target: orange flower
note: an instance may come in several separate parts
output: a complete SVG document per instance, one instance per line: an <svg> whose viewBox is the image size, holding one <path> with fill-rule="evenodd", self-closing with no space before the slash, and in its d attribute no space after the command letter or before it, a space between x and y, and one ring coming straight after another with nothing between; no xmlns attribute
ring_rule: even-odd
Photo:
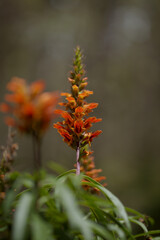
<svg viewBox="0 0 160 240"><path fill-rule="evenodd" d="M61 114L64 119L65 119L65 123L69 125L69 126L73 126L73 124L74 120L68 112L64 111L65 112L61 112L63 113Z"/></svg>
<svg viewBox="0 0 160 240"><path fill-rule="evenodd" d="M82 135L82 133L85 129L84 127L83 129L83 124L84 126L83 121L82 119L77 119L74 123L74 131L77 135L78 137L81 133Z"/></svg>
<svg viewBox="0 0 160 240"><path fill-rule="evenodd" d="M74 113L73 113L76 118L81 118L85 115L83 107L80 107L80 106L76 108Z"/></svg>
<svg viewBox="0 0 160 240"><path fill-rule="evenodd" d="M65 107L65 111L61 110L56 110L56 113L61 115L64 119L64 121L60 123L54 124L54 128L56 128L66 143L77 151L77 175L80 169L79 164L80 157L83 153L83 147L88 144L91 144L92 140L103 131L89 132L88 131L92 126L93 123L99 122L102 120L95 117L91 117L87 118L88 114L95 108L98 106L98 103L87 103L86 98L94 92L85 89L87 85L87 78L83 76L85 73L82 62L82 55L79 47L77 47L75 54L75 58L73 64L73 71L70 72L70 76L68 79L71 84L71 93L61 93L61 96L64 96L67 100L58 104Z"/></svg>
<svg viewBox="0 0 160 240"><path fill-rule="evenodd" d="M86 119L84 123L85 128L88 129L91 127L92 127L92 123L100 122L102 119L98 119L95 117L91 117L87 119Z"/></svg>
<svg viewBox="0 0 160 240"><path fill-rule="evenodd" d="M94 138L98 136L98 135L102 133L102 131L100 130L96 130L98 131L93 132L89 138L90 143L93 139Z"/></svg>
<svg viewBox="0 0 160 240"><path fill-rule="evenodd" d="M72 141L72 135L70 135L68 131L66 129L62 128L61 128L58 130L61 136L64 137L64 141L70 145Z"/></svg>
<svg viewBox="0 0 160 240"><path fill-rule="evenodd" d="M12 93L6 94L5 99L8 103L2 103L0 106L0 111L12 114L12 117L7 117L5 122L9 125L15 126L17 128L22 132L35 134L41 136L49 126L51 120L55 117L54 110L59 98L58 93L54 92L43 92L45 85L44 81L40 80L32 83L28 86L25 80L20 78L14 77L7 85L7 89Z"/></svg>

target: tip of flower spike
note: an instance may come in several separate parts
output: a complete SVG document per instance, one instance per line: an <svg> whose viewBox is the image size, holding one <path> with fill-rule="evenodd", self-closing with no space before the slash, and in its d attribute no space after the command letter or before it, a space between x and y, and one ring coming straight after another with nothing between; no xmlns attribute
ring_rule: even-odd
<svg viewBox="0 0 160 240"><path fill-rule="evenodd" d="M81 46L77 45L75 51L80 51L80 47Z"/></svg>
<svg viewBox="0 0 160 240"><path fill-rule="evenodd" d="M77 57L80 53L81 55L81 49L79 45L77 45L75 49L75 54Z"/></svg>

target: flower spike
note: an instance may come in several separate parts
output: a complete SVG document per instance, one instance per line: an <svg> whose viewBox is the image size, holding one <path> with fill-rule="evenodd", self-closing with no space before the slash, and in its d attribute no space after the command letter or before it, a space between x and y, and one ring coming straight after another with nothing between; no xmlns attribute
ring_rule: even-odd
<svg viewBox="0 0 160 240"><path fill-rule="evenodd" d="M78 46L75 51L75 57L73 61L73 69L70 73L70 77L68 79L71 85L71 93L61 93L61 96L65 97L66 101L59 103L59 105L65 107L65 111L63 110L56 110L56 113L59 113L64 119L64 121L54 124L54 128L56 128L62 137L65 142L71 147L76 150L76 160L77 172L76 170L77 176L80 172L80 159L83 154L85 145L91 145L92 140L101 133L101 131L89 132L89 130L92 126L93 123L99 122L102 120L95 117L91 117L87 118L88 114L93 111L93 109L97 107L99 103L87 103L86 99L94 92L85 89L87 85L87 77L85 77L85 73L84 66L82 62L83 57L81 51Z"/></svg>

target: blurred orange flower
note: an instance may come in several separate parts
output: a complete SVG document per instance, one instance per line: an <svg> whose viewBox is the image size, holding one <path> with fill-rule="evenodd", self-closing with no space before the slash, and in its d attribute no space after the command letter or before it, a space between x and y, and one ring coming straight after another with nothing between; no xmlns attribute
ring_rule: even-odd
<svg viewBox="0 0 160 240"><path fill-rule="evenodd" d="M11 93L5 95L5 99L7 103L2 103L0 106L0 110L6 113L10 113L12 116L5 119L7 125L11 125L19 129L21 132L34 134L40 137L47 129L52 119L56 117L54 111L60 95L56 92L44 92L45 84L43 80L36 81L28 85L24 79L15 77L7 84L7 88Z"/></svg>

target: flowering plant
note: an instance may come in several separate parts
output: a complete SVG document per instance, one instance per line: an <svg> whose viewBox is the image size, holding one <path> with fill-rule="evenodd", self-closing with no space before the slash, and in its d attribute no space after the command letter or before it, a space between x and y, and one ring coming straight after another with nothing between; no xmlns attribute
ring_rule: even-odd
<svg viewBox="0 0 160 240"><path fill-rule="evenodd" d="M63 138L66 143L74 149L76 150L77 175L81 174L80 173L80 158L90 155L91 152L85 150L85 145L91 145L92 140L99 135L103 131L99 130L92 132L89 131L93 123L99 122L103 119L94 117L88 117L88 115L92 110L98 106L98 103L87 103L86 99L89 95L93 94L93 92L85 89L87 85L87 77L84 77L85 73L84 67L82 61L83 56L78 46L75 51L75 58L73 62L73 71L70 72L70 76L68 79L71 84L71 93L61 93L61 95L66 97L66 102L62 102L58 105L64 106L66 110L56 110L56 113L59 113L65 119L61 122L59 122L53 125L58 131Z"/></svg>
<svg viewBox="0 0 160 240"><path fill-rule="evenodd" d="M98 103L87 103L86 98L94 92L85 89L87 85L87 80L82 62L82 55L79 47L77 47L73 64L73 71L70 72L71 93L62 93L61 95L66 97L66 101L59 104L65 108L65 110L58 109L53 113L58 97L56 93L44 93L44 82L40 81L27 85L24 79L13 78L6 88L13 93L5 96L8 103L1 104L1 111L13 114L12 118L6 119L7 124L12 125L22 132L31 134L35 140L39 141L48 127L50 122L55 116L55 114L60 114L64 120L55 124L54 125L66 143L76 151L76 168L62 173L59 166L60 175L56 176L47 173L43 170L31 174L27 173L11 172L11 168L18 146L13 141L13 134L9 131L7 147L3 147L3 156L0 162L0 204L0 231L3 240L46 240L51 239L64 240L136 240L140 237L145 240L159 240L160 230L148 230L149 223L152 223L152 219L130 208L125 208L119 199L100 183L106 178L98 175L102 169L96 169L91 149L92 140L102 132L99 130L94 132L90 131L92 124L102 120L95 117L88 117L88 115L93 109L97 107ZM35 159L39 161L39 154ZM99 195L92 195L98 191Z"/></svg>
<svg viewBox="0 0 160 240"><path fill-rule="evenodd" d="M7 88L11 93L5 95L5 99L7 103L2 103L0 106L0 110L3 112L8 113L12 115L12 117L6 117L5 120L6 124L17 128L20 132L32 135L34 144L34 153L35 167L37 168L41 167L41 156L40 152L41 140L45 132L48 128L50 123L56 116L54 112L57 103L60 95L56 92L44 92L45 82L41 80L33 82L29 86L24 79L15 77L7 84Z"/></svg>

